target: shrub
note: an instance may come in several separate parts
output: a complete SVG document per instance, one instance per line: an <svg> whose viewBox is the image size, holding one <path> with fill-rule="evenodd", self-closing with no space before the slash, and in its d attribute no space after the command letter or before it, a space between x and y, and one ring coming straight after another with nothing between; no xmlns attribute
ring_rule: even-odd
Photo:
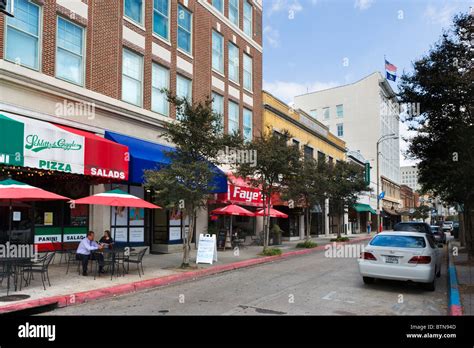
<svg viewBox="0 0 474 348"><path fill-rule="evenodd" d="M316 243L311 240L304 240L306 241L297 244L296 247L297 248L313 248L317 247L317 243Z"/></svg>
<svg viewBox="0 0 474 348"><path fill-rule="evenodd" d="M349 238L347 237L342 237L338 238L333 238L329 241L332 242L342 242L349 241Z"/></svg>
<svg viewBox="0 0 474 348"><path fill-rule="evenodd" d="M282 253L281 249L277 248L268 248L262 252L261 255L264 256L277 256L282 254Z"/></svg>

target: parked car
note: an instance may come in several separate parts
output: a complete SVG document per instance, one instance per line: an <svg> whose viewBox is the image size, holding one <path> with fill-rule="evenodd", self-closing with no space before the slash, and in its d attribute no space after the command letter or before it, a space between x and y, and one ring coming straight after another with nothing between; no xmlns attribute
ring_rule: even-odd
<svg viewBox="0 0 474 348"><path fill-rule="evenodd" d="M453 230L454 222L452 221L444 221L442 227L442 229L446 232L447 232L451 233Z"/></svg>
<svg viewBox="0 0 474 348"><path fill-rule="evenodd" d="M395 225L393 229L393 231L415 232L418 232L432 234L432 231L430 225L424 222L408 221L410 222L400 222Z"/></svg>
<svg viewBox="0 0 474 348"><path fill-rule="evenodd" d="M459 221L454 221L453 224L453 229L451 233L455 239L458 239L459 237L459 230L460 224L459 226Z"/></svg>
<svg viewBox="0 0 474 348"><path fill-rule="evenodd" d="M430 227L432 231L433 235L434 238L437 243L445 244L446 242L446 235L442 228L439 226L435 225L431 225Z"/></svg>
<svg viewBox="0 0 474 348"><path fill-rule="evenodd" d="M429 234L417 232L398 232L388 231L380 233L371 239L358 261L359 270L365 284L369 284L373 283L375 279L384 279L419 282L423 284L424 288L430 291L434 291L436 286L436 277L440 277L441 271L441 250L437 248L436 244L432 236Z"/></svg>

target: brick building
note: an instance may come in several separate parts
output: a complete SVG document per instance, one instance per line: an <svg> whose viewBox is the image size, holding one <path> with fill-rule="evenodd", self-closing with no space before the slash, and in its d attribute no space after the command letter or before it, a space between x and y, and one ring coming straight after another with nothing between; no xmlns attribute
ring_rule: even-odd
<svg viewBox="0 0 474 348"><path fill-rule="evenodd" d="M159 137L163 132L163 125L176 117L176 112L167 102L161 88L168 88L178 95L197 101L212 97L215 110L223 115L225 132L240 130L248 140L260 132L262 121L262 0L100 0L15 0L14 19L0 15L0 115L27 125L38 121L70 128L68 132L79 131L128 146L133 160L132 144L157 151L160 145L168 145ZM66 173L49 168L48 175L64 176L66 181L84 182L84 191L95 193L108 189L114 183L121 184L123 189L143 197L147 194L142 188L140 180L116 181L112 176L96 178L81 171ZM139 241L152 246L152 240L159 240L158 244L168 244L172 228L183 230L182 222L173 222L168 211L165 216L151 217L147 211L141 225L145 231ZM110 209L90 207L83 217L84 227L102 231L110 226ZM41 184L35 177L45 169L38 167L30 174L30 167L17 166L18 174L11 166L13 162L3 161L0 165L0 176L9 172L34 184ZM198 228L206 228L208 215L203 213L202 221L198 221ZM124 226L127 230L127 241L131 242L130 221L128 217ZM151 234L152 226L163 231L159 239ZM0 140L0 155L9 147ZM178 244L181 237L174 232L174 243Z"/></svg>

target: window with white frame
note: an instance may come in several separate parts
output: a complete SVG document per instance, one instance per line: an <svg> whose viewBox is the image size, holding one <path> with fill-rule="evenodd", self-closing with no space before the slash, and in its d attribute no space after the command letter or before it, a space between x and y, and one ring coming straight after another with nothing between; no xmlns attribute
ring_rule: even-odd
<svg viewBox="0 0 474 348"><path fill-rule="evenodd" d="M253 29L252 27L253 23L253 8L251 4L250 4L248 0L244 0L243 26L244 32L247 36L252 37Z"/></svg>
<svg viewBox="0 0 474 348"><path fill-rule="evenodd" d="M186 9L182 5L178 5L178 36L177 40L178 44L178 48L179 48L187 53L191 54L192 48L192 14Z"/></svg>
<svg viewBox="0 0 474 348"><path fill-rule="evenodd" d="M343 118L344 114L343 113L343 104L339 104L341 105L336 105L336 113L338 118Z"/></svg>
<svg viewBox="0 0 474 348"><path fill-rule="evenodd" d="M337 136L340 137L344 136L344 130L343 125L344 124L340 123L336 125L337 127Z"/></svg>
<svg viewBox="0 0 474 348"><path fill-rule="evenodd" d="M58 17L57 25L56 58L56 77L66 80L79 85L83 85L83 68L84 64L83 57L83 48L84 28L60 17Z"/></svg>
<svg viewBox="0 0 474 348"><path fill-rule="evenodd" d="M228 66L229 72L229 79L237 83L239 83L239 67L240 63L239 54L239 48L235 45L233 43L229 42L228 47L228 60L229 68Z"/></svg>
<svg viewBox="0 0 474 348"><path fill-rule="evenodd" d="M239 1L241 0L229 0L229 20L233 23L238 27L239 27Z"/></svg>
<svg viewBox="0 0 474 348"><path fill-rule="evenodd" d="M311 116L316 119L317 119L317 109L310 110L310 114L309 112L310 116Z"/></svg>
<svg viewBox="0 0 474 348"><path fill-rule="evenodd" d="M323 107L323 111L324 119L326 119L326 120L330 118L330 109L329 107L325 107L324 109Z"/></svg>
<svg viewBox="0 0 474 348"><path fill-rule="evenodd" d="M164 39L169 40L169 22L170 4L170 0L154 0L153 5L153 32L159 36Z"/></svg>
<svg viewBox="0 0 474 348"><path fill-rule="evenodd" d="M166 92L164 92L164 89L169 89L169 81L170 75L168 69L158 64L153 63L152 70L152 111L157 112L165 116L169 116L169 101L168 103Z"/></svg>
<svg viewBox="0 0 474 348"><path fill-rule="evenodd" d="M239 104L236 103L232 101L229 101L228 108L228 133L231 134L239 132L240 128L239 123L240 125L239 118Z"/></svg>
<svg viewBox="0 0 474 348"><path fill-rule="evenodd" d="M180 98L184 98L190 103L192 103L192 81L189 79L180 75L177 75L176 82L176 96ZM176 116L178 120L183 118L183 114L178 112Z"/></svg>
<svg viewBox="0 0 474 348"><path fill-rule="evenodd" d="M224 11L224 0L212 0L212 4L219 12L223 13Z"/></svg>
<svg viewBox="0 0 474 348"><path fill-rule="evenodd" d="M143 105L142 104L142 90L143 68L143 57L129 50L124 48L123 50L122 69L122 100L129 103L139 106Z"/></svg>
<svg viewBox="0 0 474 348"><path fill-rule="evenodd" d="M221 126L223 127L224 104L224 97L214 92L212 94L213 99L212 104L212 106L213 112L221 117Z"/></svg>
<svg viewBox="0 0 474 348"><path fill-rule="evenodd" d="M243 75L244 73L243 80L243 85L246 90L251 91L253 90L253 62L251 57L245 54L243 56Z"/></svg>
<svg viewBox="0 0 474 348"><path fill-rule="evenodd" d="M245 108L244 107L243 116L243 137L245 141L251 141L252 139L252 130L253 126L252 125L252 120L253 118L252 111Z"/></svg>
<svg viewBox="0 0 474 348"><path fill-rule="evenodd" d="M138 24L143 25L143 0L124 0L124 12L125 16Z"/></svg>
<svg viewBox="0 0 474 348"><path fill-rule="evenodd" d="M212 68L217 71L221 73L224 73L224 40L222 35L215 31L213 31L212 34Z"/></svg>
<svg viewBox="0 0 474 348"><path fill-rule="evenodd" d="M14 9L15 17L11 17L5 16L6 20L6 37L5 58L17 64L37 70L39 70L40 58L39 49L40 26L40 7L37 5L26 0L16 0L14 3Z"/></svg>

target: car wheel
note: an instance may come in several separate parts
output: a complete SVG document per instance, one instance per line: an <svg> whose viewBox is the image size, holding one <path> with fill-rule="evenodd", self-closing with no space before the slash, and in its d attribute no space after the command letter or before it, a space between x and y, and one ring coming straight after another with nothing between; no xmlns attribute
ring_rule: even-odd
<svg viewBox="0 0 474 348"><path fill-rule="evenodd" d="M435 291L436 287L436 278L434 278L432 282L428 283L423 283L423 286L425 290L430 291Z"/></svg>
<svg viewBox="0 0 474 348"><path fill-rule="evenodd" d="M366 284L373 284L375 280L375 278L369 277L363 277L363 282Z"/></svg>

